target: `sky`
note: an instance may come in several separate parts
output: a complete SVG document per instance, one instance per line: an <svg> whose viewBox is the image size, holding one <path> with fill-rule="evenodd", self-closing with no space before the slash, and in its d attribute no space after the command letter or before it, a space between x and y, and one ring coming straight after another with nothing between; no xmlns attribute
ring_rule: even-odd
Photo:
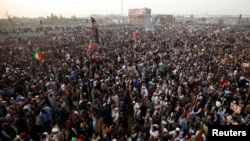
<svg viewBox="0 0 250 141"><path fill-rule="evenodd" d="M178 15L197 15L201 16L228 15L238 15L242 14L242 16L246 15L250 16L250 0L0 0L0 18L7 18L6 10L11 16L20 17L27 17L31 18L46 17L52 14L59 15L66 17L76 16L77 17L86 17L92 14L106 15L113 14L117 14L121 15L128 16L128 9L143 8L147 8L151 9L151 14L171 14L175 16Z"/></svg>

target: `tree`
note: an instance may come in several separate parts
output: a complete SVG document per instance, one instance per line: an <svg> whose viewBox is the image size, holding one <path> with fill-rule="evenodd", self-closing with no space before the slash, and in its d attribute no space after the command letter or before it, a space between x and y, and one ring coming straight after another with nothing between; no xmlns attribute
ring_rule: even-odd
<svg viewBox="0 0 250 141"><path fill-rule="evenodd" d="M50 19L54 20L58 20L58 16L52 13L51 14Z"/></svg>
<svg viewBox="0 0 250 141"><path fill-rule="evenodd" d="M64 19L64 18L60 13L60 20Z"/></svg>
<svg viewBox="0 0 250 141"><path fill-rule="evenodd" d="M71 19L74 19L75 21L76 17L74 14L72 17L71 15Z"/></svg>

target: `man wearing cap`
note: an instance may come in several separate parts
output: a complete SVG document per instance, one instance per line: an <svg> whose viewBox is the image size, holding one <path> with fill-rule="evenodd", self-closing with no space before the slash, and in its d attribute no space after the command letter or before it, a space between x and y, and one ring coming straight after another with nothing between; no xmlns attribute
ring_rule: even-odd
<svg viewBox="0 0 250 141"><path fill-rule="evenodd" d="M135 105L134 116L133 114L134 119L137 123L141 123L141 112L139 104L136 106Z"/></svg>
<svg viewBox="0 0 250 141"><path fill-rule="evenodd" d="M52 128L51 141L65 141L64 135L63 132L60 131L59 128L55 127Z"/></svg>
<svg viewBox="0 0 250 141"><path fill-rule="evenodd" d="M113 110L112 115L113 123L117 125L118 125L120 114L119 109L118 108L114 108L114 112Z"/></svg>
<svg viewBox="0 0 250 141"><path fill-rule="evenodd" d="M148 95L148 91L145 85L142 85L140 94L142 98L149 96Z"/></svg>
<svg viewBox="0 0 250 141"><path fill-rule="evenodd" d="M49 136L47 132L45 132L41 134L40 137L40 141L49 141Z"/></svg>
<svg viewBox="0 0 250 141"><path fill-rule="evenodd" d="M133 110L135 111L138 106L139 108L139 103L135 101L132 102L133 106Z"/></svg>
<svg viewBox="0 0 250 141"><path fill-rule="evenodd" d="M177 140L181 138L181 132L180 134L181 131L179 127L176 127L176 129L172 131L168 132L170 133L168 134L172 136L174 140Z"/></svg>

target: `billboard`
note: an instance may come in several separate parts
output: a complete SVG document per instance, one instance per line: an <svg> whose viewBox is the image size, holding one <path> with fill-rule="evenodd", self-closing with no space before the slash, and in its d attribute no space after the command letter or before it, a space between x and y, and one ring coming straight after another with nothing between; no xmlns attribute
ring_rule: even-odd
<svg viewBox="0 0 250 141"><path fill-rule="evenodd" d="M140 9L129 9L129 14L128 12L129 18L129 24L136 25L146 25L151 23L151 9L146 8L142 8Z"/></svg>
<svg viewBox="0 0 250 141"><path fill-rule="evenodd" d="M135 17L138 16L144 16L144 9L129 9L129 16Z"/></svg>
<svg viewBox="0 0 250 141"><path fill-rule="evenodd" d="M153 21L157 23L157 25L164 25L173 24L174 22L174 16L172 15L163 15L159 14L155 16Z"/></svg>

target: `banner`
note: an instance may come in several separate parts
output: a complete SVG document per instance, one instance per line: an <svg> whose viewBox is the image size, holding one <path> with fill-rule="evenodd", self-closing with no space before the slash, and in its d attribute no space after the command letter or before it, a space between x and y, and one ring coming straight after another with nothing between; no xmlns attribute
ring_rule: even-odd
<svg viewBox="0 0 250 141"><path fill-rule="evenodd" d="M129 16L144 16L144 9L129 9Z"/></svg>
<svg viewBox="0 0 250 141"><path fill-rule="evenodd" d="M250 64L250 63L242 63L242 67L247 68L249 68Z"/></svg>

